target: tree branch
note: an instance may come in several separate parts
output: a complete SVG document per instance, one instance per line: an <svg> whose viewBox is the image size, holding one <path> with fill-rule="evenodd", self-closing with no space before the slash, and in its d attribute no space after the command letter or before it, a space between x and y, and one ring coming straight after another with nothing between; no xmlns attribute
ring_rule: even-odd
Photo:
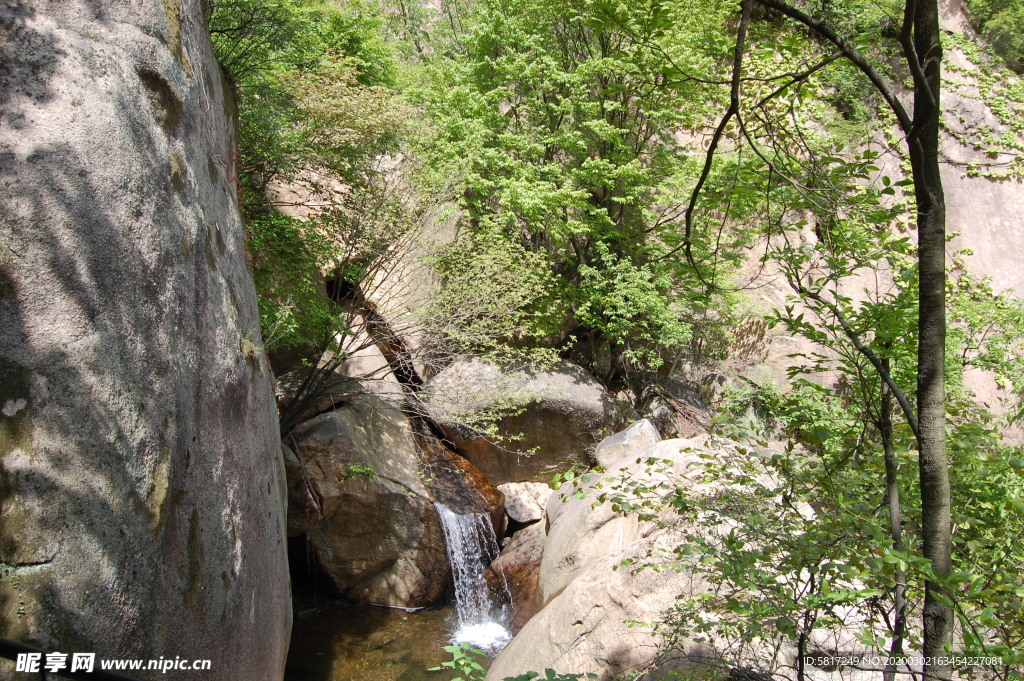
<svg viewBox="0 0 1024 681"><path fill-rule="evenodd" d="M836 304L827 300L818 292L799 286L798 293L817 302L827 308L836 318L844 332L859 352L867 358L887 386L898 403L920 446L921 435L915 411L905 394L894 380L882 360L868 347L861 341L860 337L850 324Z"/></svg>
<svg viewBox="0 0 1024 681"><path fill-rule="evenodd" d="M740 88L746 36L750 21L752 0L742 0L740 23L738 29L731 80L730 105L716 128L706 153L704 166L690 197L684 216L684 238L682 243L659 258L664 259L672 256L682 247L687 261L704 285L711 285L704 280L692 255L693 214L701 191L709 176L712 169L716 150L731 119L738 114L740 103Z"/></svg>
<svg viewBox="0 0 1024 681"><path fill-rule="evenodd" d="M892 87L888 82L854 46L825 23L780 0L754 0L763 6L773 9L804 25L839 49L845 57L863 73L881 95L895 115L903 132L909 136L913 127L911 118L905 108L896 96Z"/></svg>
<svg viewBox="0 0 1024 681"><path fill-rule="evenodd" d="M900 43L904 51L904 55L911 72L916 88L924 93L929 104L932 108L937 105L937 100L929 84L915 47L913 39L913 23L917 5L917 0L906 0L903 23L900 34ZM915 119L924 120L928 116L922 116L915 112Z"/></svg>

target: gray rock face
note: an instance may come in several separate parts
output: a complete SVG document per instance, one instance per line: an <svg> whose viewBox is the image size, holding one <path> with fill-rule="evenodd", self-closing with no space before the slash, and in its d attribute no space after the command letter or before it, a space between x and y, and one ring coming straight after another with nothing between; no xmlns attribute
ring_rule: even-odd
<svg viewBox="0 0 1024 681"><path fill-rule="evenodd" d="M649 420L643 419L632 424L627 428L602 440L595 449L594 456L598 464L608 469L614 468L618 462L627 458L635 458L642 455L661 440L658 430Z"/></svg>
<svg viewBox="0 0 1024 681"><path fill-rule="evenodd" d="M492 483L546 480L555 472L573 463L591 464L593 448L601 439L621 428L622 418L614 401L593 378L578 366L565 362L548 371L521 370L503 372L493 364L477 358L467 358L456 362L426 383L424 390L430 415L462 454L483 472ZM460 426L460 415L508 404L518 404L521 411L501 418L497 424L497 437L490 439L482 437Z"/></svg>
<svg viewBox="0 0 1024 681"><path fill-rule="evenodd" d="M497 487L505 496L505 511L512 520L522 523L529 523L541 520L544 516L547 503L551 495L551 488L543 483L505 483Z"/></svg>
<svg viewBox="0 0 1024 681"><path fill-rule="evenodd" d="M404 607L420 607L440 599L451 578L442 529L426 482L413 431L403 413L376 397L366 394L353 398L347 405L302 424L294 431L296 450L317 504L317 519L309 524L308 537L324 570L344 595L355 600Z"/></svg>
<svg viewBox="0 0 1024 681"><path fill-rule="evenodd" d="M95 651L99 657L211 658L210 679L280 679L288 646L291 612L285 545L284 492L274 399L261 341L252 280L245 263L242 226L236 203L234 107L212 53L199 3L170 1L16 0L0 5L0 341L0 563L0 629L8 636L62 651Z"/></svg>

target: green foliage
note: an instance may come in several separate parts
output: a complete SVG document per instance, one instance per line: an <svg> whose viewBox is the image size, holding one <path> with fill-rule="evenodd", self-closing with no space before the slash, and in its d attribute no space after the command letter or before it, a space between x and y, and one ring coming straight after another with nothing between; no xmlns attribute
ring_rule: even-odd
<svg viewBox="0 0 1024 681"><path fill-rule="evenodd" d="M274 179L286 179L309 167L339 173L338 181L347 182L358 176L364 164L393 140L401 120L408 116L385 87L391 82L391 60L378 36L379 22L370 10L344 9L325 0L282 0L268 4L254 0L221 0L213 4L210 23L215 52L235 86L238 98L242 177L248 211L267 209L263 194Z"/></svg>
<svg viewBox="0 0 1024 681"><path fill-rule="evenodd" d="M441 671L445 669L451 669L460 675L451 678L450 681L483 681L486 674L486 670L479 661L487 655L467 642L454 645L443 646L444 650L452 655L452 660L443 662L439 667L431 668L427 671Z"/></svg>
<svg viewBox="0 0 1024 681"><path fill-rule="evenodd" d="M592 673L582 674L557 674L553 669L546 669L543 674L536 672L530 672L514 677L506 677L505 681L581 681L588 680L593 681L599 678L597 675Z"/></svg>
<svg viewBox="0 0 1024 681"><path fill-rule="evenodd" d="M450 669L460 674L449 681L483 681L487 671L479 661L486 657L485 653L466 643L444 646L443 649L452 655L452 660L443 662L439 667L432 668L427 671L441 671L445 669ZM596 674L559 674L549 668L542 673L530 672L514 677L507 677L504 681L531 681L535 680L544 681L593 681L598 678Z"/></svg>
<svg viewBox="0 0 1024 681"><path fill-rule="evenodd" d="M917 274L912 243L898 230L877 226L888 215L871 199L861 222L857 209L832 222L817 242L782 248L776 254L797 296L770 320L814 342L826 351L796 356L804 362L791 370L791 377L827 373L840 378L835 392L800 378L787 395L770 397L771 411L786 433L807 448L797 461L782 459L782 466L765 465L763 473L782 482L792 496L820 508L812 527L796 528L785 521L773 529L755 514L756 530L743 536L742 547L760 546L776 532L808 538L816 545L831 547L828 559L837 561L841 574L820 574L820 556L805 550L787 573L786 584L806 574L827 579L832 596L840 592L867 617L861 642L882 652L891 632L891 596L897 576L892 566L907 574L907 598L914 613L920 606L925 580L944 584L950 591L965 634L960 649L964 654L1002 657L1003 664L987 671L998 677L1021 663L1015 647L1021 641L1019 600L1011 595L1017 589L995 576L1009 568L1013 573L1024 568L1024 550L1009 545L1002 534L1019 524L1016 510L1022 487L1006 463L1011 454L1000 444L996 420L977 404L964 379L964 369L978 367L992 371L1008 389L1020 383L1019 367L1024 365L1020 326L1021 302L970 276L959 257L950 286L949 332L947 339L948 449L953 471L954 545L954 576L940 579L917 555L920 493L902 474L900 478L905 550L895 551L885 525L882 458L876 451L881 408L881 377L851 335L888 368L891 377L913 403L916 365ZM813 627L850 626L834 616L840 601L822 608L821 581L805 581L806 595L768 594L763 583L748 581L782 556L764 555L762 549L736 551L727 543L728 559L715 564L746 564L729 582L763 602L775 598L770 613L756 603L731 604L729 613L745 622L752 618L781 617ZM865 272L886 261L885 283L863 293L859 304L843 292L858 271ZM892 433L900 468L913 470L915 439L906 421L897 422ZM686 627L703 626L688 610L677 623ZM916 645L922 632L914 625L908 630L907 645ZM1019 416L1019 396L1011 396L1009 419ZM782 626L769 629L769 638L792 637ZM988 535L986 544L971 535L971 528ZM795 545L787 547L789 561L799 554ZM718 544L702 546L721 558Z"/></svg>
<svg viewBox="0 0 1024 681"><path fill-rule="evenodd" d="M377 159L392 148L403 132L409 111L386 86L391 80L391 61L379 35L379 21L367 8L343 7L324 0L283 0L268 3L251 0L219 0L212 4L210 25L215 51L237 91L241 168L237 170L264 336L267 348L308 345L338 352L347 329L335 304L323 294L324 274L338 275L353 284L380 260L382 249L394 241L409 221L401 197L392 196ZM302 219L277 211L283 202L276 192L286 185L299 195L290 202Z"/></svg>
<svg viewBox="0 0 1024 681"><path fill-rule="evenodd" d="M1009 292L995 292L989 277L978 278L961 268L948 292L951 325L950 346L963 369L981 369L991 372L999 388L1004 392L1003 406L1008 424L1024 419L1024 316L1024 301Z"/></svg>
<svg viewBox="0 0 1024 681"><path fill-rule="evenodd" d="M695 142L724 109L734 4L691 0L488 0L392 7L386 20L375 10L317 0L220 0L210 18L215 47L238 92L243 162L240 174L262 322L269 347L317 343L339 362L353 333L322 288L326 274L352 287L372 280L419 218L416 201L390 181L382 160L400 150L412 156L416 189L459 198L459 238L430 257L439 288L417 318L427 351L439 356L469 353L522 361L549 360L588 342L606 349L614 366L609 383L664 367L688 351L698 356L722 342L737 299L707 284L731 284L756 243L794 294L768 321L817 345L790 371L791 390L745 387L727 394L718 421L728 435L756 441L775 429L798 444L770 454L741 448L728 461L704 456L701 471L720 494L627 481L599 495L617 511L663 522L666 505L687 533L669 562L702 575L715 587L679 603L660 625L668 639L782 647L823 630L853 629L867 648L884 651L892 634L893 596L904 573L911 612L919 610L925 580L942 581L955 597L963 652L1002 655L1005 668L1019 663L1024 623L1019 575L1023 570L1024 454L998 442L999 421L975 404L963 372L974 367L992 372L1009 395L1007 422L1024 416L1024 305L956 264L949 292L949 454L953 464L954 576L940 580L919 555L920 506L913 432L904 419L892 427L906 547L897 550L888 521L881 445L882 381L870 353L915 407L917 289L916 246L904 229L911 221L912 182L880 176L878 154L860 147L868 130L892 126L858 72L840 60L796 78L829 54L826 46L763 15L751 27L740 116L730 124L693 211L693 234L685 234L683 215L705 159ZM979 68L971 91L992 107L1000 126L950 132L1005 165L985 172L994 178L1020 175L1022 97L1019 84ZM896 82L908 76L890 66L900 3L842 0L812 5ZM1019 2L970 0L973 13L1005 58L1020 61ZM464 681L481 680L484 668L467 646L447 646L454 659L441 665ZM302 187L302 201L322 206L300 219L278 213L280 184ZM410 60L399 73L383 38L385 22ZM582 495L593 476L571 469L559 481ZM469 403L462 419L487 431L490 421ZM989 58L962 39L953 39L976 65ZM505 391L498 408L516 409L515 391ZM911 625L905 644L919 646L921 629ZM549 671L519 678L578 679ZM839 378L833 390L815 380L824 375ZM681 262L687 242L694 263Z"/></svg>
<svg viewBox="0 0 1024 681"><path fill-rule="evenodd" d="M906 585L912 615L904 643L912 651L922 643L918 619L925 580L938 580L951 590L964 633L957 655L1001 658L1001 664L971 671L993 678L1013 678L1024 659L1020 653L1022 609L1017 575L1024 569L1024 551L1018 539L1024 520L1024 461L1012 459L1021 453L1000 446L990 420L968 402L953 405L950 454L958 474L953 483L954 533L954 574L948 579L938 577L919 553L920 502L913 476L900 475L905 548L897 551L890 536L883 485L885 471L879 445L866 435L864 406L816 383L799 379L787 394L768 391L759 401L782 430L801 444L777 451L736 447L735 452L697 451L685 484L667 485L678 465L671 460L645 459L646 475L600 477L598 503L609 503L616 512L676 525L683 539L672 552L626 563L631 569L679 570L693 573L709 584L665 613L657 626L670 646L702 643L713 647L729 665L757 663L770 666L771 656L794 644L802 654L824 633L856 635L862 649L887 655L892 633L892 594L897 581ZM902 470L917 467L911 435L903 425L897 429L897 463ZM594 482L594 475L564 477L580 497Z"/></svg>
<svg viewBox="0 0 1024 681"><path fill-rule="evenodd" d="M477 234L452 243L439 251L431 260L438 277L438 290L418 318L432 342L452 345L454 352L493 356L501 361L517 360L543 363L555 359L550 354L535 349L560 321L561 315L553 290L555 282L542 256L498 234L489 235Z"/></svg>
<svg viewBox="0 0 1024 681"><path fill-rule="evenodd" d="M879 461L846 456L807 456L790 451L765 455L741 451L741 458L723 462L706 459L703 473L725 491L697 506L682 489L673 502L693 529L676 552L678 561L699 568L716 587L678 604L662 626L670 636L692 638L726 648L760 642L775 650L788 642L804 642L813 630L860 629L866 634L886 620L885 601L879 598L892 589L894 566L912 559L910 554L895 556L881 520L876 514ZM816 515L811 504L826 506ZM874 648L874 637L861 641Z"/></svg>
<svg viewBox="0 0 1024 681"><path fill-rule="evenodd" d="M264 342L268 348L285 347L307 343L310 338L316 338L335 326L336 311L330 300L321 294L320 263L331 256L331 242L309 228L303 222L280 213L273 213L250 223L248 248L259 255L254 271Z"/></svg>
<svg viewBox="0 0 1024 681"><path fill-rule="evenodd" d="M377 12L360 3L347 3L344 7L328 0L211 0L209 27L217 58L238 87L265 91L274 87L274 76L281 70L315 71L324 61L340 55L356 59L363 84L389 84L393 77L393 65L388 47L381 37L381 18Z"/></svg>
<svg viewBox="0 0 1024 681"><path fill-rule="evenodd" d="M977 101L991 116L981 120L955 111L947 116L946 131L964 146L981 154L982 160L973 160L966 164L968 176L980 176L995 180L1024 178L1024 82L1008 73L995 55L967 37L951 34L944 37L946 45L961 50L967 58L966 63L950 62L948 68L951 75L945 81L946 87L967 99Z"/></svg>
<svg viewBox="0 0 1024 681"><path fill-rule="evenodd" d="M345 481L356 478L362 478L366 480L370 480L374 477L375 473L374 469L370 466L366 464L358 462L352 462L346 464L341 474L341 480L336 484L343 485Z"/></svg>
<svg viewBox="0 0 1024 681"><path fill-rule="evenodd" d="M603 243L595 246L594 265L580 265L579 272L581 276L580 299L576 314L581 323L599 332L615 345L622 348L622 356L627 360L640 366L657 367L661 364L660 352L662 348L681 348L691 339L691 326L684 320L685 308L676 302L672 275L651 263L638 266L626 259L614 256Z"/></svg>
<svg viewBox="0 0 1024 681"><path fill-rule="evenodd" d="M972 21L977 28L992 44L995 49L1008 65L1019 72L1024 68L1024 7L1016 0L966 0L971 14Z"/></svg>
<svg viewBox="0 0 1024 681"><path fill-rule="evenodd" d="M779 73L798 73L815 60L819 46L772 26L754 27L746 68L744 126L733 138L738 148L714 161L720 176L709 180L707 194L739 219L760 221L768 241L765 258L780 271L795 295L768 320L817 345L791 371L792 389L786 394L747 387L727 396L719 422L746 440L769 436L763 424L772 424L801 445L773 455L750 451L727 460L705 457L702 475L720 492L710 497L681 486L668 494L629 483L602 497L624 511L655 519L666 502L677 511L688 534L671 561L677 569L697 571L713 588L681 602L661 625L671 641L716 642L740 664L742 650L804 646L813 632L855 630L864 646L884 653L893 635L893 600L897 582L905 581L912 622L903 644L912 649L922 643L918 617L926 581L941 582L952 594L966 631L961 650L1003 657L993 676L1014 672L1020 615L1013 585L985 575L1024 569L1024 551L1009 546L998 529L985 546L977 539L967 549L965 528L1015 527L1019 519L998 514L1014 512L1020 484L1000 476L1013 474L991 416L976 407L962 375L965 367L983 365L1014 387L1017 368L1024 365L1017 323L1020 305L961 272L954 290L948 357L950 452L955 472L952 508L965 510L954 532L956 575L940 579L920 556L920 493L908 472L916 466L915 439L907 422L896 421L892 430L903 515L903 548L897 550L886 513L884 458L881 451L882 367L907 397L912 418L916 375L917 274L915 245L905 232L910 181L879 176L876 152L851 149L844 142L855 134L849 110L843 120L821 102L842 98L841 84L852 72L825 66L820 79L795 78L787 88L778 86ZM885 36L885 21L874 27L836 16L835 20L862 50L885 56L871 42ZM839 380L833 391L807 379L818 375ZM821 11L845 11L858 3L828 3ZM995 586L980 599L973 583ZM776 43L762 47L773 31ZM992 488L982 480L1004 481Z"/></svg>
<svg viewBox="0 0 1024 681"><path fill-rule="evenodd" d="M702 120L692 101L710 96L709 88L685 75L684 70L711 71L717 66L716 57L699 48L721 38L728 10L694 12L693 3L653 3L640 14L627 2L481 2L459 17L464 28L448 46L450 58L432 60L423 83L410 95L431 114L435 134L422 152L433 167L460 179L468 224L476 235L519 246L541 256L553 280L548 309L564 316L560 323L548 325L549 342L563 347L585 334L608 344L622 371L655 368L690 341L690 319L714 304L689 269L667 256L679 243L679 204L693 166L673 130L688 129Z"/></svg>

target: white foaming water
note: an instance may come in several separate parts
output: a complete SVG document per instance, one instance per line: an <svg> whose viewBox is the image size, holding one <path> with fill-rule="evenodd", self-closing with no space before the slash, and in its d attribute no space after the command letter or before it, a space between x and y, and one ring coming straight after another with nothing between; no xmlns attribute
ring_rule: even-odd
<svg viewBox="0 0 1024 681"><path fill-rule="evenodd" d="M458 515L439 502L436 506L445 536L448 556L452 567L456 599L457 627L452 639L454 643L468 643L490 654L498 653L511 639L511 634L506 627L508 611L506 604L511 601L506 584L502 596L506 603L494 602L483 575L490 563L497 555L499 550L493 526L487 514Z"/></svg>
<svg viewBox="0 0 1024 681"><path fill-rule="evenodd" d="M488 622L479 624L469 625L460 627L452 636L452 643L467 643L491 655L495 654L504 648L510 641L512 636L509 630L501 624L494 622Z"/></svg>

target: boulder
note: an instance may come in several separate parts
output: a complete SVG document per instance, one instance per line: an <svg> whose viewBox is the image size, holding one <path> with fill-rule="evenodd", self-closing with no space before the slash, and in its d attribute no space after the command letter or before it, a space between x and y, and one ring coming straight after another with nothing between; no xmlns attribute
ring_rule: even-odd
<svg viewBox="0 0 1024 681"><path fill-rule="evenodd" d="M617 460L608 474L589 473L575 480L573 485L552 493L548 506L548 534L539 576L542 598L548 603L574 579L588 570L590 563L606 555L623 551L646 536L658 526L654 520L640 521L636 514L624 515L616 511L611 503L597 503L601 494L625 488L625 483L652 485L671 481L672 471L663 471L661 467L640 463L631 454ZM686 462L678 452L699 445L703 440L676 440L661 441L640 454L641 458L672 458L678 461L677 466L684 467Z"/></svg>
<svg viewBox="0 0 1024 681"><path fill-rule="evenodd" d="M601 439L621 428L622 418L615 402L599 384L579 367L563 361L549 370L523 368L504 371L493 363L479 358L465 358L456 361L424 385L424 403L429 414L460 453L481 470L492 483L547 480L556 472L574 464L591 464L593 448ZM491 411L506 412L497 422L495 435L489 438L464 425L467 416Z"/></svg>
<svg viewBox="0 0 1024 681"><path fill-rule="evenodd" d="M545 543L545 534L544 523L537 522L526 527L513 535L506 546L492 563L485 576L491 592L500 596L506 591L511 598L512 614L509 625L512 632L517 633L544 606L539 586L539 570Z"/></svg>
<svg viewBox="0 0 1024 681"><path fill-rule="evenodd" d="M527 524L541 520L544 516L548 501L551 495L551 488L543 483L505 483L497 487L505 495L505 511L510 519L519 523Z"/></svg>
<svg viewBox="0 0 1024 681"><path fill-rule="evenodd" d="M647 570L637 573L619 566L627 558L644 558L649 549L672 549L674 538L666 532L594 559L580 575L538 613L533 616L493 662L486 677L487 681L498 681L529 672L551 668L560 673L596 673L602 681L649 663L659 655L661 640L646 626L628 626L627 621L646 622L673 605L678 594L707 587L703 582L694 581L691 575L670 570L662 571ZM545 551L553 545L550 539L545 546Z"/></svg>
<svg viewBox="0 0 1024 681"><path fill-rule="evenodd" d="M201 3L172 0L20 0L0 3L0 346L0 564L0 627L6 636L51 650L95 652L99 658L211 659L205 680L281 678L290 640L291 608L285 537L284 486L275 406L237 203L235 104L211 48Z"/></svg>
<svg viewBox="0 0 1024 681"><path fill-rule="evenodd" d="M469 462L444 447L419 424L410 421L404 413L373 394L359 392L341 406L301 424L292 433L299 469L291 465L298 478L290 496L302 505L289 511L290 529L304 531L322 567L342 594L354 600L403 607L422 607L442 598L452 578L435 501L446 505L456 513L489 513L499 535L504 529L503 496Z"/></svg>
<svg viewBox="0 0 1024 681"><path fill-rule="evenodd" d="M612 469L620 460L642 456L649 449L662 440L657 429L650 420L644 419L632 424L627 428L602 440L595 449L594 456L598 464L607 469Z"/></svg>
<svg viewBox="0 0 1024 681"><path fill-rule="evenodd" d="M677 563L657 569L657 564L682 544L695 526L680 524L672 509L659 512L650 522L640 522L634 514L615 521L599 510L609 504L599 504L601 495L616 487L622 497L649 497L663 481L669 483L669 490L683 485L696 497L708 497L722 493L721 483L703 477L697 463L709 460L721 465L744 455L733 444L702 437L661 441L641 455L667 461L656 470L638 465L629 456L619 460L620 467L609 474L590 478L577 488L584 496L560 504L554 493L548 511L551 522L541 561L540 584L545 606L533 616L493 662L486 678L493 681L550 668L561 674L593 673L605 681L629 671L629 678L652 678L636 672L657 662L660 672L691 668L695 678L705 678L709 664L739 665L728 676L735 679L771 658L770 652L753 644L737 658L727 657L723 642L677 640L666 656L664 638L648 625L683 598L698 596L716 588L699 568L691 570ZM848 650L856 648L856 633L868 622L852 612L847 618L848 628L835 633L815 632L811 643L823 650ZM789 679L794 659L793 648L779 651L779 677ZM728 524L705 527L710 536L724 536L729 530ZM817 669L809 678L866 678L848 675L831 676ZM812 521L815 514L807 504L798 504L798 511ZM768 477L756 481L761 485L773 485ZM642 489L628 490L631 484L642 484Z"/></svg>
<svg viewBox="0 0 1024 681"><path fill-rule="evenodd" d="M641 522L634 516L622 516L598 501L600 495L628 481L655 485L663 481L686 482L689 464L706 443L707 437L693 440L668 440L621 455L613 462L617 469L605 475L592 474L573 489L554 492L548 507L549 529L543 550L539 580L544 607L532 617L494 661L487 675L488 681L495 681L550 667L560 673L595 673L602 681L653 662L661 651L662 639L646 625L630 626L630 622L649 622L674 604L678 595L705 591L709 585L695 573L647 569L635 572L622 566L624 560L636 559L644 564L661 551L669 551L680 543L685 532L676 526L659 529L657 522ZM635 462L636 455L672 460L666 471Z"/></svg>
<svg viewBox="0 0 1024 681"><path fill-rule="evenodd" d="M645 386L637 402L637 409L640 414L650 421L664 438L690 438L710 431L711 424L711 412L706 401L701 396L704 391L702 385L669 377L657 385Z"/></svg>
<svg viewBox="0 0 1024 681"><path fill-rule="evenodd" d="M311 525L306 533L321 566L343 595L354 600L403 607L421 607L439 600L450 582L450 570L442 531L425 478L413 427L401 412L373 395L361 394L350 399L344 406L299 425L294 432L294 445L316 502L320 520Z"/></svg>

